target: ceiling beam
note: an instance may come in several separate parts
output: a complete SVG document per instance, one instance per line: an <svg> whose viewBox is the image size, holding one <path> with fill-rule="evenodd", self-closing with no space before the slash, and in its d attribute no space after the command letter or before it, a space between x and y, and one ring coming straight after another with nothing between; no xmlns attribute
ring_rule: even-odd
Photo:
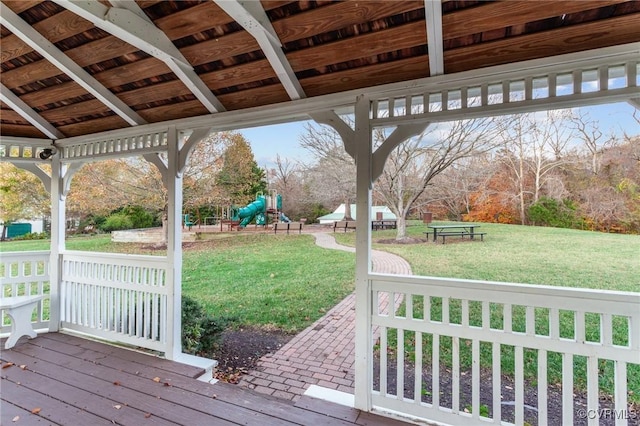
<svg viewBox="0 0 640 426"><path fill-rule="evenodd" d="M3 84L0 83L0 100L9 106L20 115L48 137L52 139L57 139L64 138L65 136L22 100Z"/></svg>
<svg viewBox="0 0 640 426"><path fill-rule="evenodd" d="M240 2L236 0L214 0L219 7L239 24L255 38L285 89L292 100L307 98L282 48L282 45L261 4L259 1L254 1Z"/></svg>
<svg viewBox="0 0 640 426"><path fill-rule="evenodd" d="M23 20L8 7L4 6L0 18L0 23L21 39L42 56L103 103L131 125L146 124L145 120L82 68Z"/></svg>
<svg viewBox="0 0 640 426"><path fill-rule="evenodd" d="M430 75L432 76L444 74L443 32L442 19L442 9L441 0L424 0L425 4L425 14L427 38L428 52Z"/></svg>
<svg viewBox="0 0 640 426"><path fill-rule="evenodd" d="M53 0L59 5L89 21L99 28L130 44L156 58L164 62L171 70L207 109L210 113L226 111L226 109L196 73L188 61L175 46L165 33L154 25L135 2L111 1L116 7L108 7L99 2L90 1L81 2L69 0Z"/></svg>

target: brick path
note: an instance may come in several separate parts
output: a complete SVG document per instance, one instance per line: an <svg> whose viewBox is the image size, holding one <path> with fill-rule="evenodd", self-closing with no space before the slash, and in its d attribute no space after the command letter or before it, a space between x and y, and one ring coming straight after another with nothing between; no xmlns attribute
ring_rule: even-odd
<svg viewBox="0 0 640 426"><path fill-rule="evenodd" d="M287 343L276 353L266 355L259 360L256 368L244 376L240 384L258 392L290 400L297 401L307 388L311 384L350 393L354 392L355 295L352 293L330 310L321 318ZM394 254L373 250L372 255L373 272L412 275L411 267L405 260ZM330 233L313 233L317 244L326 248L355 252L355 248L338 245ZM388 302L381 299L381 305Z"/></svg>

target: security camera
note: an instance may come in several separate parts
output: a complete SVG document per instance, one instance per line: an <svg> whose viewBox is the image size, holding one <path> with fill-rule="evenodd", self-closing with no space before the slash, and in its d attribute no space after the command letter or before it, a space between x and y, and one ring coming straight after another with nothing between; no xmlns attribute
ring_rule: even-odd
<svg viewBox="0 0 640 426"><path fill-rule="evenodd" d="M45 160L49 159L50 157L56 153L56 150L51 148L45 148L47 149L43 149L39 154L40 159Z"/></svg>

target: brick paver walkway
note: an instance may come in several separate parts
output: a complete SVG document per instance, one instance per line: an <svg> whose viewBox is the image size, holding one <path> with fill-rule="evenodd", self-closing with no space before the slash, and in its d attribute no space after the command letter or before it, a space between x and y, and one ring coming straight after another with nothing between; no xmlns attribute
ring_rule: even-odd
<svg viewBox="0 0 640 426"><path fill-rule="evenodd" d="M330 310L327 314L295 337L275 353L266 355L259 360L256 368L243 377L240 385L250 388L258 392L290 400L297 401L308 386L312 384L353 394L354 385L355 295L352 293ZM405 260L395 254L372 250L372 267L375 272L394 274L412 274L410 266ZM323 247L354 252L355 248L338 245L330 233L313 233L317 244Z"/></svg>

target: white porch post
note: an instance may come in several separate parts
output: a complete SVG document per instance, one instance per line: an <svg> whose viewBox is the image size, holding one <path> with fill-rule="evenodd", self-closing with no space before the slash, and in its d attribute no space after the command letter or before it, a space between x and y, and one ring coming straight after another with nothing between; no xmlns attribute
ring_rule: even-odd
<svg viewBox="0 0 640 426"><path fill-rule="evenodd" d="M371 191L372 187L371 178L372 137L369 117L370 113L370 102L366 96L358 96L355 108L355 156L357 173L356 214L356 275L355 292L356 300L355 351L355 408L367 411L371 411L372 363L372 350L371 318L373 302L371 296L369 275L371 270Z"/></svg>
<svg viewBox="0 0 640 426"><path fill-rule="evenodd" d="M179 144L178 133L175 127L171 127L168 132L168 158L166 183L168 195L168 206L167 227L168 231L167 242L167 256L168 270L167 283L173 290L168 299L168 309L170 321L167 326L168 351L165 355L167 359L173 360L182 353L181 330L181 290L182 258L182 230L181 226L183 197L182 192L182 175L179 170Z"/></svg>
<svg viewBox="0 0 640 426"><path fill-rule="evenodd" d="M51 234L49 270L50 282L50 310L49 331L53 332L59 330L61 317L60 316L61 309L60 302L60 288L62 273L61 254L65 248L65 236L66 222L63 171L59 154L52 156L50 193L51 205Z"/></svg>

